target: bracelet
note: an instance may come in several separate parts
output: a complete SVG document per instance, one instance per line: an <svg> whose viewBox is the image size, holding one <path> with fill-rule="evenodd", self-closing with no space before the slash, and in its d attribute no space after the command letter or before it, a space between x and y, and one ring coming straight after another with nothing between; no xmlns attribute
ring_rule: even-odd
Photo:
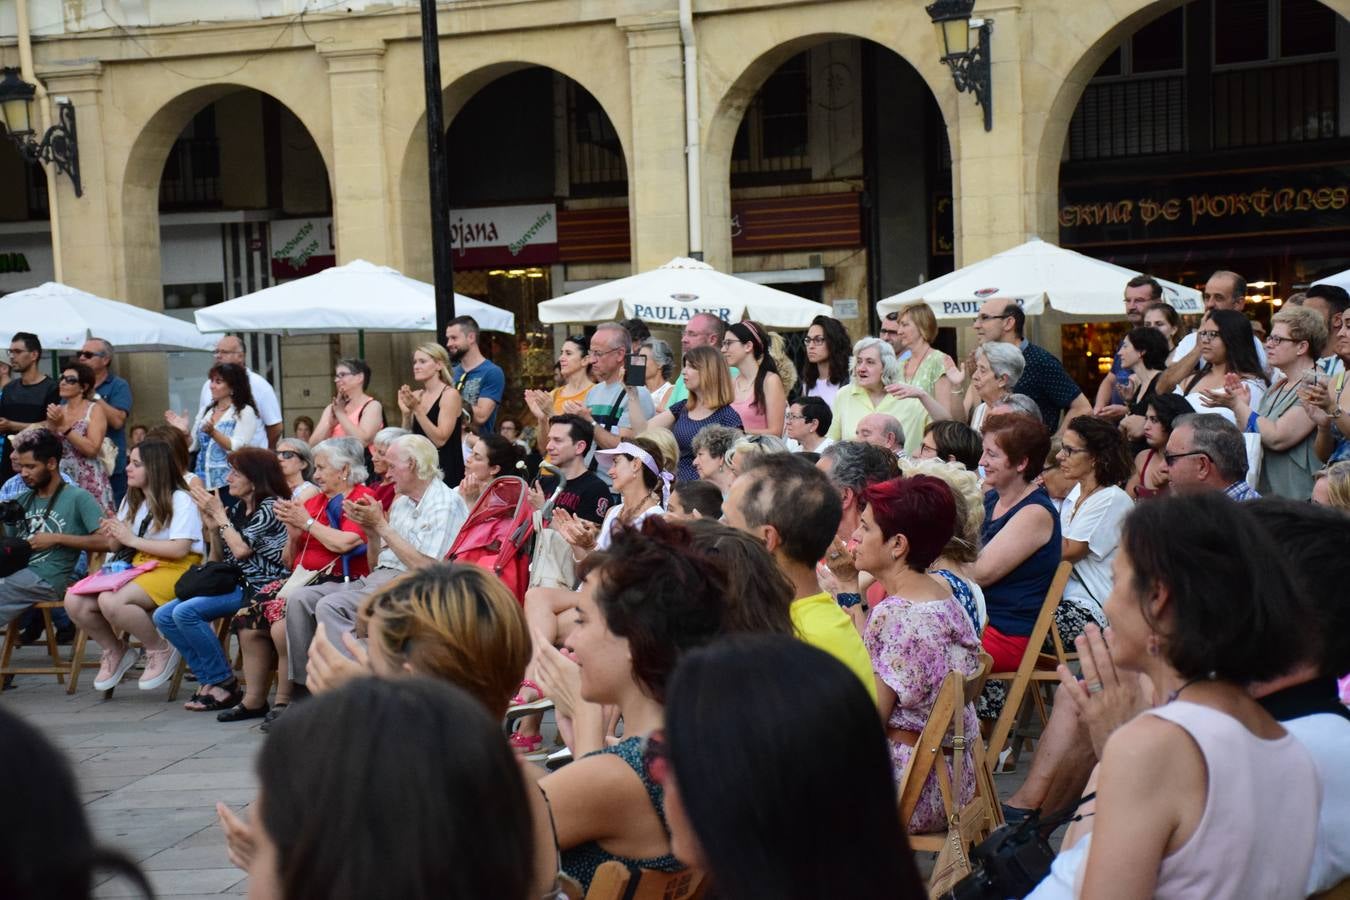
<svg viewBox="0 0 1350 900"><path fill-rule="evenodd" d="M1259 416L1257 412L1253 411L1248 417L1245 430L1249 433L1259 433L1259 428L1258 424Z"/></svg>
<svg viewBox="0 0 1350 900"><path fill-rule="evenodd" d="M836 595L836 601L841 608L848 609L858 605L862 602L862 596L860 593L848 592L841 592Z"/></svg>

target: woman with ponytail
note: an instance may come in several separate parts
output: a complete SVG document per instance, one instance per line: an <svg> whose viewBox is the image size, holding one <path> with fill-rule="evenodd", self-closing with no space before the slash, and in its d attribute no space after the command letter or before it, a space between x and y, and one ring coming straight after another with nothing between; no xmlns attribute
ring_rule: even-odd
<svg viewBox="0 0 1350 900"><path fill-rule="evenodd" d="M767 332L757 323L747 320L729 326L721 346L722 353L729 367L739 372L733 379L736 399L731 405L741 417L744 431L750 434L782 435L787 404L785 388L773 357L769 352L770 340Z"/></svg>

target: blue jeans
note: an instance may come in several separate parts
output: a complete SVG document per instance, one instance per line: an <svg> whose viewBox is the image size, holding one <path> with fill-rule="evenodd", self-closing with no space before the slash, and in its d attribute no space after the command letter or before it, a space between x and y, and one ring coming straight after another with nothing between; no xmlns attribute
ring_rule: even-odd
<svg viewBox="0 0 1350 900"><path fill-rule="evenodd" d="M233 614L243 606L243 588L236 588L233 592L224 595L197 597L184 600L175 599L157 609L153 615L153 622L161 633L182 655L202 686L227 683L232 676L232 670L211 624L212 620Z"/></svg>

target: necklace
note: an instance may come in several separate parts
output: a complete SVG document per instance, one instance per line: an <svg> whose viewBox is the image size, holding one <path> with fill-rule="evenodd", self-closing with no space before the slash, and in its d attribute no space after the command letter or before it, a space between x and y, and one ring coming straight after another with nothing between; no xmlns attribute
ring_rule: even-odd
<svg viewBox="0 0 1350 900"><path fill-rule="evenodd" d="M914 367L912 373L906 372L906 380L911 380L916 377L919 369L932 350L931 344L925 350L921 356L916 359L911 356L910 360L906 360L906 369L912 363Z"/></svg>
<svg viewBox="0 0 1350 900"><path fill-rule="evenodd" d="M1214 678L1214 673L1212 672L1204 675L1193 678L1187 681L1175 690L1169 693L1166 698L1165 703L1170 703L1178 699L1179 695L1187 688L1199 682L1211 680Z"/></svg>

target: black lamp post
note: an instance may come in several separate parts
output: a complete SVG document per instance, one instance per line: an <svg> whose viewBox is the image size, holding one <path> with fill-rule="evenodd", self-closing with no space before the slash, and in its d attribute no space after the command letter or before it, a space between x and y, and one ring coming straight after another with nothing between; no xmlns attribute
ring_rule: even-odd
<svg viewBox="0 0 1350 900"><path fill-rule="evenodd" d="M70 177L77 197L82 196L82 187L79 171L75 110L69 101L57 100L58 123L50 127L39 141L36 137L32 117L36 86L24 81L18 68L4 67L0 73L0 123L25 158L31 162L54 163L58 171L66 173Z"/></svg>
<svg viewBox="0 0 1350 900"><path fill-rule="evenodd" d="M970 19L975 0L936 0L925 8L936 27L943 50L942 62L950 66L957 92L973 92L977 104L983 108L985 131L992 131L992 108L990 42L993 24L989 19ZM972 48L971 36L972 30L978 34L977 42Z"/></svg>
<svg viewBox="0 0 1350 900"><path fill-rule="evenodd" d="M443 113L436 0L420 0L421 23L428 149L429 195L432 228L433 278L435 290L435 313L438 343L444 341L446 326L455 316L453 264L450 233L449 180L445 127Z"/></svg>

